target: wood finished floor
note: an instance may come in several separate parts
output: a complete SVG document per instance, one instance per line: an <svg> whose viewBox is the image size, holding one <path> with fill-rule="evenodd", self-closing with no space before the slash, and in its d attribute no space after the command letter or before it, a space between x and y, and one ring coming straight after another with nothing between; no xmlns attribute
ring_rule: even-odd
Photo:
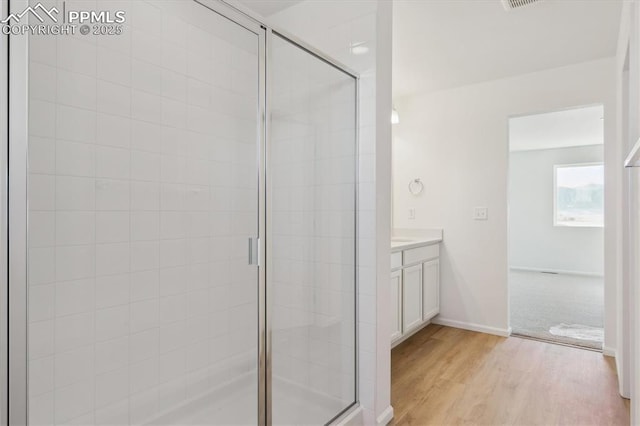
<svg viewBox="0 0 640 426"><path fill-rule="evenodd" d="M395 415L391 425L630 425L628 400L619 397L614 359L596 352L513 337L507 338L435 325L430 325L392 350L392 382L391 397Z"/></svg>

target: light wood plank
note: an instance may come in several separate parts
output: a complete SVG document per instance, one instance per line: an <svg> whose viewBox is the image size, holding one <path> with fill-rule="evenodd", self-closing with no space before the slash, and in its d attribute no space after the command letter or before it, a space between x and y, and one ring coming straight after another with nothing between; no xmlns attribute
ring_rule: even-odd
<svg viewBox="0 0 640 426"><path fill-rule="evenodd" d="M392 350L392 403L395 415L391 425L629 425L629 401L620 397L617 390L617 379L614 360L596 352L513 337L507 338L435 325L431 324Z"/></svg>

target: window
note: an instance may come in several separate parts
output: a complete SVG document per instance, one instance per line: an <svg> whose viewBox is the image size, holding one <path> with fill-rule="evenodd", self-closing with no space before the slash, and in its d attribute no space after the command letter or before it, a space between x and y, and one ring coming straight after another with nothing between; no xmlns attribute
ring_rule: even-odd
<svg viewBox="0 0 640 426"><path fill-rule="evenodd" d="M554 185L554 226L587 227L604 227L604 164L594 164L558 165L554 167L555 174Z"/></svg>

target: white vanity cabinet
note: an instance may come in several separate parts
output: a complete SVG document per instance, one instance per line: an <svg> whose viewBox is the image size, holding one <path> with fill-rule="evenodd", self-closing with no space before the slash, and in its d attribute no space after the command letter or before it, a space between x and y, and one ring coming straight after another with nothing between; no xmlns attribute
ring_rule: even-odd
<svg viewBox="0 0 640 426"><path fill-rule="evenodd" d="M422 291L423 280L422 267L421 263L413 266L407 267L402 269L402 286L403 290L402 305L402 327L403 333L409 332L420 326L423 320L422 309L423 302Z"/></svg>
<svg viewBox="0 0 640 426"><path fill-rule="evenodd" d="M426 242L422 245L413 241L404 245L398 245L392 247L391 260L390 300L391 304L391 336L392 346L400 342L427 324L435 316L439 313L439 242Z"/></svg>
<svg viewBox="0 0 640 426"><path fill-rule="evenodd" d="M439 289L440 285L439 268L439 258L422 263L422 275L423 285L422 290L423 318L424 322L429 320L439 313Z"/></svg>

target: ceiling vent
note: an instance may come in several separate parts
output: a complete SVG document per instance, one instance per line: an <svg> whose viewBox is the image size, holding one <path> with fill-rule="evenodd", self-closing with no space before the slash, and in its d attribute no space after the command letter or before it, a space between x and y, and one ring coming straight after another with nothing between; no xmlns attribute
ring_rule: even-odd
<svg viewBox="0 0 640 426"><path fill-rule="evenodd" d="M510 11L510 10L519 8L530 5L531 4L536 3L541 0L502 0L502 4L505 10Z"/></svg>

